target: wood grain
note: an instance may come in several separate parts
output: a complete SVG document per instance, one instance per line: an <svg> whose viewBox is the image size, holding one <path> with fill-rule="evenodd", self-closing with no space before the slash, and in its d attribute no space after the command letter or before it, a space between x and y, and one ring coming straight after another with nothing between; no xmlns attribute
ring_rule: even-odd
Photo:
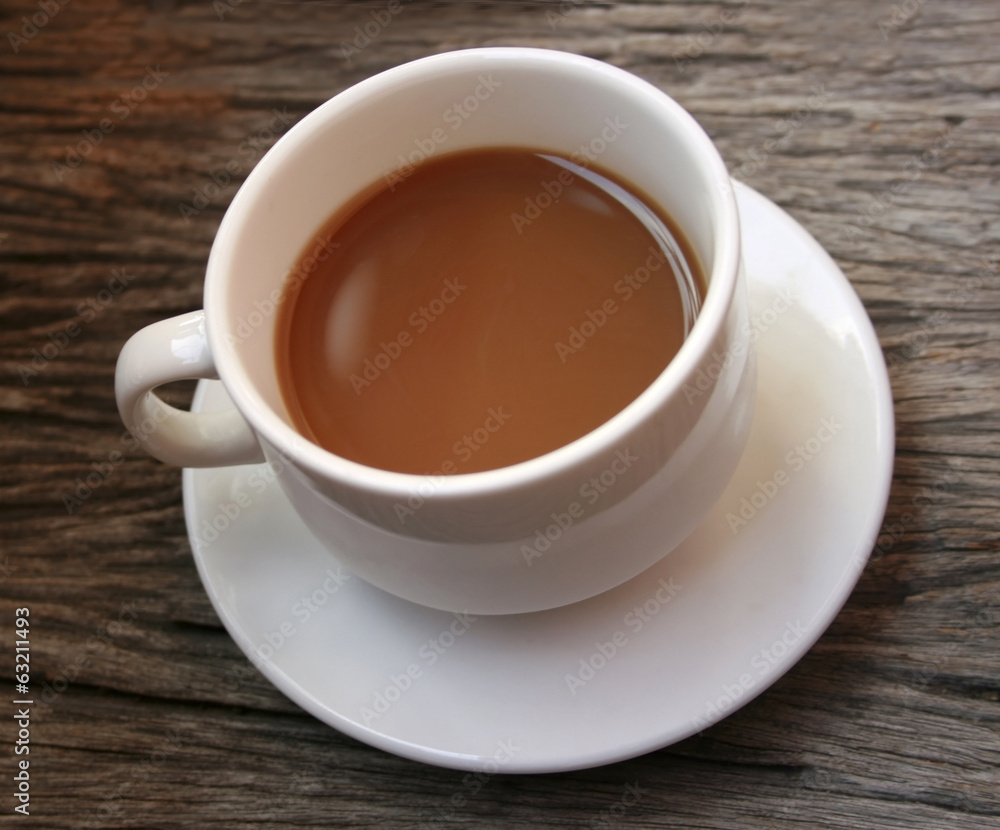
<svg viewBox="0 0 1000 830"><path fill-rule="evenodd" d="M32 819L35 827L413 827L852 828L1000 828L1000 495L997 454L1000 191L1000 13L990 0L715 2L408 3L368 47L346 56L342 47L379 3L199 2L13 1L0 8L0 540L0 629L10 650L15 606L32 609L32 678L58 693L32 720ZM342 736L302 712L255 672L222 628L197 577L185 531L178 473L127 447L113 401L113 363L126 337L146 323L199 307L205 262L225 206L260 155L285 129L331 95L382 69L425 55L468 46L502 44L565 48L622 66L673 94L708 129L734 174L791 212L841 264L874 321L890 367L898 428L895 476L883 533L852 598L813 650L767 693L701 735L650 755L596 770L547 776L497 776L457 810L449 799L463 789L462 774L398 759ZM4 751L0 824L13 826L13 756ZM119 451L123 458L89 494L77 484ZM238 171L216 193L211 176L233 160ZM636 806L615 812L629 783L643 794ZM202 193L205 209L185 218L179 208ZM16 733L9 717L1 739L12 747ZM190 385L170 391L177 403L189 399Z"/></svg>

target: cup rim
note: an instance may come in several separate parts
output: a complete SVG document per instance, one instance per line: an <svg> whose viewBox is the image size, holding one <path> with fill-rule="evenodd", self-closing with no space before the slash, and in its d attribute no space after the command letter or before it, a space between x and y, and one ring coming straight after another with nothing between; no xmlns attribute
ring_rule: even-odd
<svg viewBox="0 0 1000 830"><path fill-rule="evenodd" d="M565 474L582 463L624 446L624 437L650 418L670 398L681 394L685 379L693 375L724 323L735 293L740 268L740 225L731 179L723 161L707 133L687 111L668 94L630 72L598 60L563 51L530 47L478 47L433 55L393 67L345 89L306 115L273 145L248 176L225 213L209 256L205 285L206 329L219 376L237 408L263 440L285 457L327 479L402 498L433 481L433 497L492 495ZM505 63L535 69L570 69L580 73L583 82L594 76L619 85L667 111L692 155L698 158L716 185L708 195L716 228L713 267L700 312L679 350L649 386L619 412L593 430L563 446L514 465L482 471L444 475L412 474L375 468L341 457L306 439L275 412L252 383L233 344L225 336L227 326L213 323L213 310L226 308L227 270L242 221L262 186L317 128L369 97L380 94L403 82L410 84L448 72L499 70Z"/></svg>

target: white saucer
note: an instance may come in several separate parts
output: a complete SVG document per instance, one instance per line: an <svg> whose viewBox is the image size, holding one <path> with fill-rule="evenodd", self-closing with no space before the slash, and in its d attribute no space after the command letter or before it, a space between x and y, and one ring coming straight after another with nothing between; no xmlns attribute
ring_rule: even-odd
<svg viewBox="0 0 1000 830"><path fill-rule="evenodd" d="M270 472L260 466L184 471L185 512L200 575L219 616L239 646L277 688L314 716L358 740L411 759L464 770L534 773L593 767L653 751L700 731L766 689L810 648L846 601L874 543L888 497L894 448L892 400L880 347L862 305L836 264L792 218L753 190L737 183L753 315L758 320L759 388L754 428L741 467L712 514L686 542L652 569L611 592L572 606L535 614L467 620L407 603L349 576L300 524ZM228 405L220 383L202 381L193 407L204 411ZM226 527L214 541L204 522Z"/></svg>

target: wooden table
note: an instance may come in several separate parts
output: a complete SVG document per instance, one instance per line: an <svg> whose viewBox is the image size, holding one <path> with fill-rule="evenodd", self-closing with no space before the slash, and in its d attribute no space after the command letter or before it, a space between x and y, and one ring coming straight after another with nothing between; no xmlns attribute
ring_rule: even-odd
<svg viewBox="0 0 1000 830"><path fill-rule="evenodd" d="M217 1L15 0L4 5L0 56L0 237L2 385L0 389L0 597L5 695L12 699L15 608L30 608L31 690L49 701L30 712L30 756L16 755L16 705L3 704L0 825L14 827L16 761L29 758L31 827L467 827L800 828L1000 828L1000 562L997 555L998 263L1000 228L1000 13L991 0L701 2L419 3L386 4ZM183 520L179 473L125 444L112 393L115 358L127 335L149 322L200 307L204 268L213 236L236 187L279 134L331 95L382 69L442 50L500 44L562 48L623 66L679 98L713 136L733 173L788 210L827 248L851 280L875 323L890 369L898 426L895 477L880 544L844 610L810 653L766 693L704 733L644 757L589 771L539 776L497 776L455 811L448 805L464 774L403 760L344 737L300 710L255 672L217 619L196 573ZM625 810L625 786L637 783L642 797ZM190 397L190 384L169 390L175 403Z"/></svg>

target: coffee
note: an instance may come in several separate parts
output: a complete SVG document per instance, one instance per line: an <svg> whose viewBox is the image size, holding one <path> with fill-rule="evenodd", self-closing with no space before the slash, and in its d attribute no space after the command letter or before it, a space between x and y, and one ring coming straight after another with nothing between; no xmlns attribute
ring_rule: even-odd
<svg viewBox="0 0 1000 830"><path fill-rule="evenodd" d="M295 271L310 274L280 306L276 330L276 366L286 407L297 431L329 451L368 466L405 473L450 475L504 467L550 452L594 430L628 405L661 373L679 349L697 314L705 283L699 263L678 228L637 190L606 173L539 150L497 148L460 152L426 160L403 175L396 173L357 196L332 215L306 249ZM318 239L328 256L315 260Z"/></svg>

